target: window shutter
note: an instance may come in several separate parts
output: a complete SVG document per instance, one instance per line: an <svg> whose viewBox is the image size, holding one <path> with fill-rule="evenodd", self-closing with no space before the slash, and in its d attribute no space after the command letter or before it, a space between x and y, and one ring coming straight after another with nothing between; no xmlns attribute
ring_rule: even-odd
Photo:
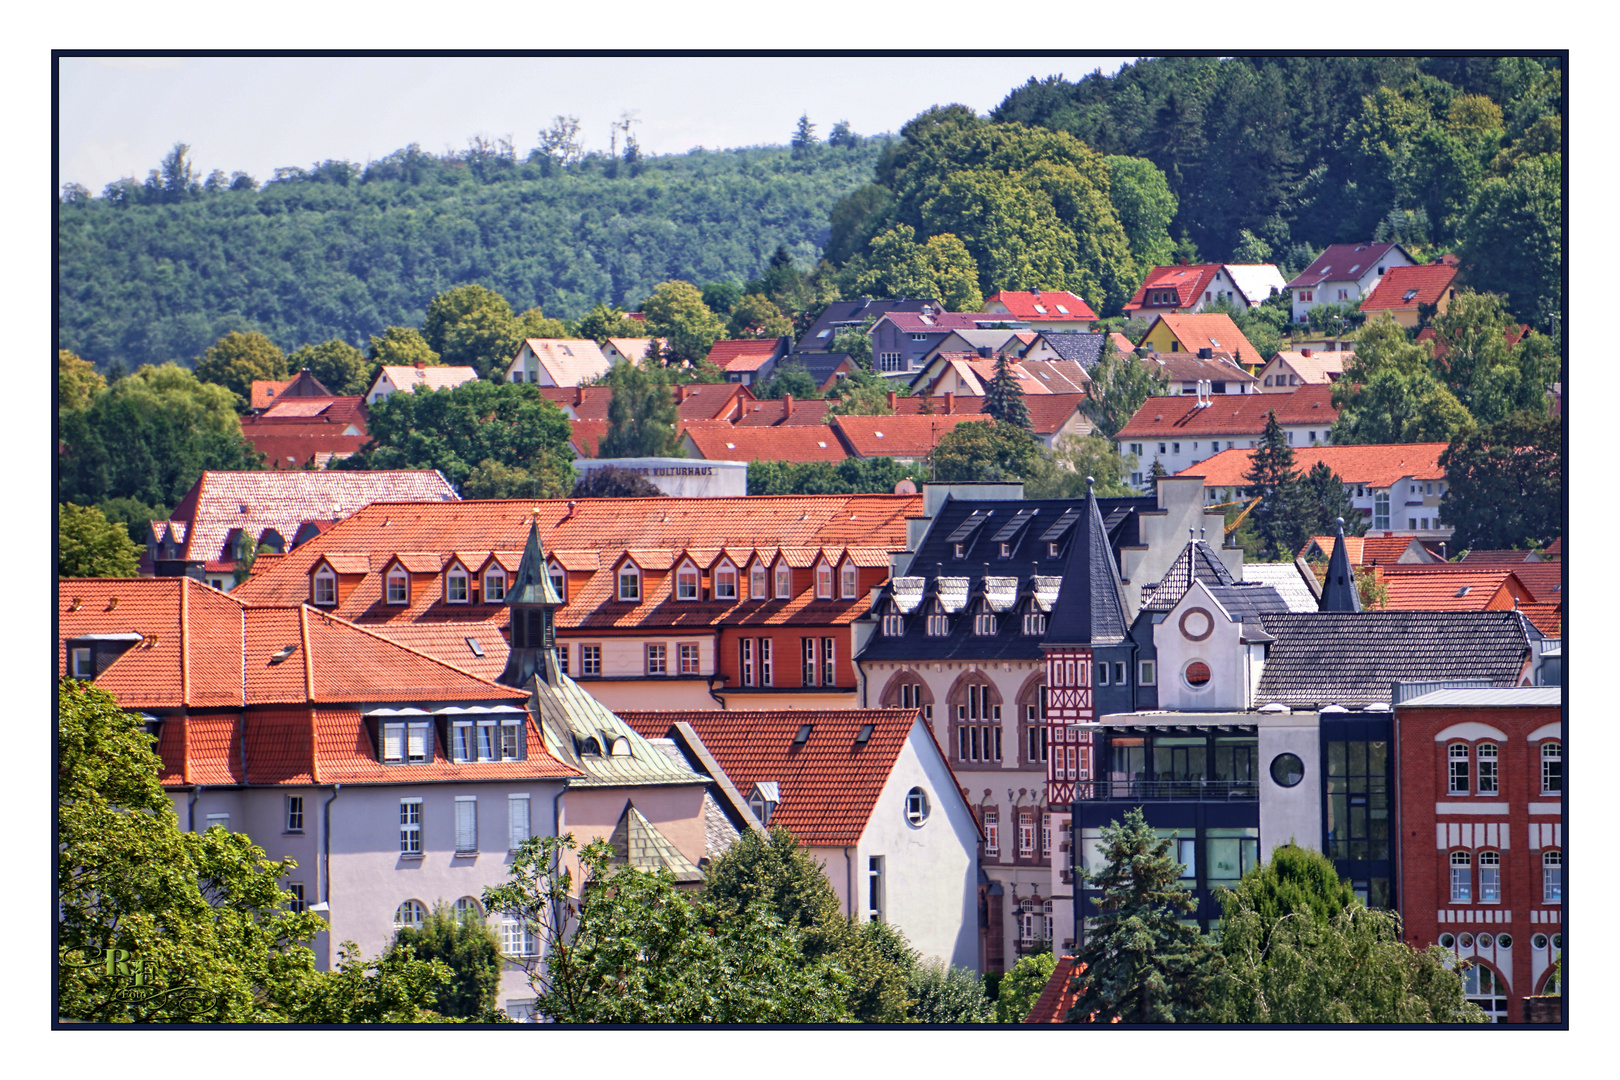
<svg viewBox="0 0 1620 1080"><path fill-rule="evenodd" d="M423 724L410 724L408 732L408 759L414 761L426 759L426 742L427 726Z"/></svg>
<svg viewBox="0 0 1620 1080"><path fill-rule="evenodd" d="M530 804L528 796L510 796L508 801L509 811L509 850L517 850L530 836L529 812Z"/></svg>
<svg viewBox="0 0 1620 1080"><path fill-rule="evenodd" d="M387 724L384 728L384 761L398 761L401 757L401 743L402 729L401 725Z"/></svg>
<svg viewBox="0 0 1620 1080"><path fill-rule="evenodd" d="M456 852L477 852L477 837L476 796L471 797L456 797Z"/></svg>

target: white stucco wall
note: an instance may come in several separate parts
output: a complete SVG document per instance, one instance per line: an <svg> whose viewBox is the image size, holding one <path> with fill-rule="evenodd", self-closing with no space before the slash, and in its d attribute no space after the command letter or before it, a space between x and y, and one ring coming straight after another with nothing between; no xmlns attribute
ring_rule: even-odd
<svg viewBox="0 0 1620 1080"><path fill-rule="evenodd" d="M1319 713L1312 712L1259 716L1257 769L1260 776L1260 835L1262 860L1269 860L1273 849L1292 840L1300 846L1320 850L1322 834L1321 811L1322 785L1320 752L1318 736ZM1282 753L1294 753L1304 764L1304 780L1290 788L1281 787L1271 777L1271 763Z"/></svg>
<svg viewBox="0 0 1620 1080"><path fill-rule="evenodd" d="M1196 581L1180 601L1154 629L1154 642L1159 661L1158 682L1160 707L1168 710L1199 711L1242 709L1247 705L1247 676L1244 651L1241 641L1242 624L1231 621L1226 613L1201 582ZM1196 609L1206 612L1212 626L1205 640L1193 640L1181 625L1184 616ZM1210 667L1211 679L1200 689L1191 688L1183 676L1186 666L1197 659ZM1202 621L1196 616L1190 616L1189 625Z"/></svg>

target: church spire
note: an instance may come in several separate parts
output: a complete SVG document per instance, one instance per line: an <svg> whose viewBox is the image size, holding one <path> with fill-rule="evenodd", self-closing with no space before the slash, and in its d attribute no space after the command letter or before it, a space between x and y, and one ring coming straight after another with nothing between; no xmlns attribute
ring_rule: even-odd
<svg viewBox="0 0 1620 1080"><path fill-rule="evenodd" d="M523 687L533 675L551 685L556 685L558 676L553 649L555 643L554 610L563 603L550 577L538 529L538 511L533 518L521 562L504 602L509 609L509 657L505 668L497 681L507 685Z"/></svg>
<svg viewBox="0 0 1620 1080"><path fill-rule="evenodd" d="M1042 646L1114 645L1127 637L1129 623L1122 597L1122 587L1105 526L1092 488L1093 478L1087 477L1088 493L1084 512L1076 523L1063 572L1061 587L1050 618Z"/></svg>
<svg viewBox="0 0 1620 1080"><path fill-rule="evenodd" d="M1344 518L1336 518L1336 539L1330 559L1318 609L1323 612L1361 612L1362 608L1359 594L1350 565L1346 539L1344 533Z"/></svg>

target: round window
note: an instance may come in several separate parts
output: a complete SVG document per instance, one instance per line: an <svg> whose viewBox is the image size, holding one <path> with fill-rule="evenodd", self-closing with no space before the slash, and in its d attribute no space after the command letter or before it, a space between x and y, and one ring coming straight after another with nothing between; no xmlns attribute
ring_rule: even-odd
<svg viewBox="0 0 1620 1080"><path fill-rule="evenodd" d="M1473 934L1465 933L1461 935L1460 941L1462 948L1473 948L1474 944Z"/></svg>
<svg viewBox="0 0 1620 1080"><path fill-rule="evenodd" d="M1481 934L1478 938L1478 947L1482 949L1488 949L1493 947L1493 939L1491 934Z"/></svg>
<svg viewBox="0 0 1620 1080"><path fill-rule="evenodd" d="M1211 670L1207 663L1195 660L1188 664L1184 672L1184 679L1189 686L1195 689L1200 689L1209 683L1211 679Z"/></svg>
<svg viewBox="0 0 1620 1080"><path fill-rule="evenodd" d="M1282 753L1275 757L1270 766L1270 774L1275 783L1286 788L1295 786L1302 781L1304 774L1304 766L1301 758L1292 753Z"/></svg>
<svg viewBox="0 0 1620 1080"><path fill-rule="evenodd" d="M1496 940L1496 945L1498 949L1510 949L1512 945L1512 939L1510 935L1506 934L1498 934Z"/></svg>
<svg viewBox="0 0 1620 1080"><path fill-rule="evenodd" d="M1180 628L1185 637L1193 641L1201 641L1207 639L1212 632L1214 624L1213 618L1209 612L1201 608L1192 608L1185 612L1180 620Z"/></svg>
<svg viewBox="0 0 1620 1080"><path fill-rule="evenodd" d="M1455 947L1455 936L1449 933L1440 934L1439 943L1442 948L1451 949Z"/></svg>
<svg viewBox="0 0 1620 1080"><path fill-rule="evenodd" d="M1537 950L1541 950L1547 948L1548 940L1546 935L1537 933L1532 937L1532 947Z"/></svg>
<svg viewBox="0 0 1620 1080"><path fill-rule="evenodd" d="M930 810L929 800L926 792L920 787L913 787L907 795L906 804L906 816L909 823L914 827L923 824L929 816Z"/></svg>
<svg viewBox="0 0 1620 1080"><path fill-rule="evenodd" d="M1554 934L1552 937L1552 947L1556 950L1562 949L1561 934Z"/></svg>

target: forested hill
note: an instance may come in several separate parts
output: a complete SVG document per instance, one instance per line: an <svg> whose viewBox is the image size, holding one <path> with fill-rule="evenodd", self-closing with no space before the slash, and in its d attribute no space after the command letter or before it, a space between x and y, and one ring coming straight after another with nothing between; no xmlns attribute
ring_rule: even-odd
<svg viewBox="0 0 1620 1080"><path fill-rule="evenodd" d="M261 188L245 176L199 182L183 160L168 160L144 184L122 180L97 198L71 184L59 208L59 345L103 367L117 359L127 368L173 360L186 364L231 330L261 330L284 350L336 338L361 346L389 325L418 326L429 299L451 286L474 281L498 290L519 311L538 305L553 318L577 317L599 302L634 306L665 279L743 282L761 275L779 244L806 268L815 264L827 237L829 212L841 197L870 179L884 142L867 139L853 146L765 147L644 158L632 163L597 157L561 164L471 152L439 157L412 147L365 166L333 160L308 169L283 169Z"/></svg>

